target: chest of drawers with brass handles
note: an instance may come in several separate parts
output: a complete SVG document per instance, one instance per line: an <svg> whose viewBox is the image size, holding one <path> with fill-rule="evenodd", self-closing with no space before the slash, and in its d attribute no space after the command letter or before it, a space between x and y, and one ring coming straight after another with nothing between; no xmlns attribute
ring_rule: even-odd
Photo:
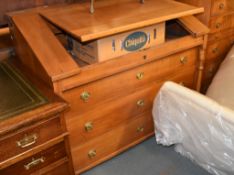
<svg viewBox="0 0 234 175"><path fill-rule="evenodd" d="M196 0L192 1L188 0L176 0L183 2L194 5L201 6L205 7L205 13L198 16L203 23L207 25L210 29L210 33L208 38L208 42L206 54L206 62L203 80L203 84L202 91L205 92L215 73L220 64L231 47L234 43L234 0L213 0L209 1L205 0ZM211 71L212 66L217 67Z"/></svg>

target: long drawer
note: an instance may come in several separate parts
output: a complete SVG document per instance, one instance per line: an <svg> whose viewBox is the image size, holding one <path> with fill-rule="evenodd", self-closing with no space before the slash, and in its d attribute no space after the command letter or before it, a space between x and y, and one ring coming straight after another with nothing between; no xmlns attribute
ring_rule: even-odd
<svg viewBox="0 0 234 175"><path fill-rule="evenodd" d="M109 132L86 143L81 146L77 147L72 150L73 155L78 155L73 157L74 166L77 174L86 169L97 164L106 159L116 154L130 146L134 142L143 138L149 135L153 134L153 122L151 112L149 112L142 115L127 121L123 124Z"/></svg>
<svg viewBox="0 0 234 175"><path fill-rule="evenodd" d="M54 118L37 124L30 127L25 128L12 135L8 135L7 137L1 139L0 142L0 162L3 162L9 158L16 156L24 152L29 151L36 146L40 145L62 134L64 132L63 131L61 127L60 120L59 116L58 116Z"/></svg>
<svg viewBox="0 0 234 175"><path fill-rule="evenodd" d="M234 4L233 0L214 0L212 1L211 12L211 16L214 16L221 15L230 11L234 10Z"/></svg>
<svg viewBox="0 0 234 175"><path fill-rule="evenodd" d="M216 17L212 17L210 21L210 32L213 33L222 31L226 29L228 29L234 27L234 14L227 14L229 15L224 15Z"/></svg>
<svg viewBox="0 0 234 175"><path fill-rule="evenodd" d="M222 32L218 32L216 33L210 34L208 40L208 46L213 43L215 42L219 42L221 40L226 39L230 39L230 37L233 43L234 39L234 28L230 28L230 29L223 30Z"/></svg>
<svg viewBox="0 0 234 175"><path fill-rule="evenodd" d="M210 61L210 60L214 60L214 61L218 58L222 57L224 58L227 53L230 49L232 45L232 42L231 38L227 38L227 39L220 40L219 42L215 42L211 44L210 43L207 49L207 55L206 59Z"/></svg>
<svg viewBox="0 0 234 175"><path fill-rule="evenodd" d="M0 174L3 175L14 175L12 174L23 175L30 174L44 167L48 166L56 161L57 161L65 157L66 157L66 153L64 143L62 142L48 149L23 160L5 169L1 170L0 169Z"/></svg>
<svg viewBox="0 0 234 175"><path fill-rule="evenodd" d="M163 77L167 77L177 71L185 68L188 66L195 65L197 58L197 48L182 52L169 57L147 64L125 72L120 73L110 77L94 82L82 86L68 91L64 92L63 97L69 102L71 106L71 110L68 112L70 116L75 116L83 113L106 101L113 99L119 96L123 96L135 91L135 89L151 83L154 81L159 80Z"/></svg>

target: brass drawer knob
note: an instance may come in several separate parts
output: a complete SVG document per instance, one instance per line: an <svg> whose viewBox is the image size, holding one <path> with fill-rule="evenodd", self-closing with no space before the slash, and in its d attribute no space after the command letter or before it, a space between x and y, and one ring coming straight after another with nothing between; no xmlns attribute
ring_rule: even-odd
<svg viewBox="0 0 234 175"><path fill-rule="evenodd" d="M185 56L181 56L180 59L180 63L182 64L186 64L188 62L188 58Z"/></svg>
<svg viewBox="0 0 234 175"><path fill-rule="evenodd" d="M220 28L222 24L221 23L217 23L215 27L217 28L215 29L220 29Z"/></svg>
<svg viewBox="0 0 234 175"><path fill-rule="evenodd" d="M89 92L85 91L86 92L83 92L80 96L81 99L85 102L87 102L89 99L91 95Z"/></svg>
<svg viewBox="0 0 234 175"><path fill-rule="evenodd" d="M34 167L40 164L45 162L45 158L43 157L36 159L32 158L32 161L29 163L25 165L24 166L25 169L28 170L29 170Z"/></svg>
<svg viewBox="0 0 234 175"><path fill-rule="evenodd" d="M142 80L144 77L144 72L139 72L141 73L137 73L136 77L138 80Z"/></svg>
<svg viewBox="0 0 234 175"><path fill-rule="evenodd" d="M225 8L225 4L224 3L220 3L219 5L219 9L222 10Z"/></svg>
<svg viewBox="0 0 234 175"><path fill-rule="evenodd" d="M185 83L183 82L178 83L182 86L185 86Z"/></svg>
<svg viewBox="0 0 234 175"><path fill-rule="evenodd" d="M137 130L138 133L140 133L144 132L144 127L138 127Z"/></svg>
<svg viewBox="0 0 234 175"><path fill-rule="evenodd" d="M21 148L25 148L30 146L36 143L38 136L37 138L37 134L32 134L30 135L25 135L24 138L18 141L16 141L17 146Z"/></svg>
<svg viewBox="0 0 234 175"><path fill-rule="evenodd" d="M214 47L216 48L213 48L212 53L214 54L218 53L219 50L218 47Z"/></svg>
<svg viewBox="0 0 234 175"><path fill-rule="evenodd" d="M96 157L97 153L96 150L90 150L88 153L88 157L91 159L95 157Z"/></svg>
<svg viewBox="0 0 234 175"><path fill-rule="evenodd" d="M93 123L91 122L87 122L85 125L85 129L87 132L91 132L89 131L93 130Z"/></svg>
<svg viewBox="0 0 234 175"><path fill-rule="evenodd" d="M138 101L137 102L137 106L141 107L145 106L145 101L144 100L140 100Z"/></svg>

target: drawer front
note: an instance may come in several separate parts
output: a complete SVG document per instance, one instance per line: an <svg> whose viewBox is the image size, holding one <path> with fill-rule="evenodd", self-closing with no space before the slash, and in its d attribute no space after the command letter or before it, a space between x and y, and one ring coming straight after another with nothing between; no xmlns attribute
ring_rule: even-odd
<svg viewBox="0 0 234 175"><path fill-rule="evenodd" d="M147 135L152 134L154 130L152 117L150 112L149 112L137 117L132 120L127 121L120 126L105 134L92 140L81 146L73 149L72 152L74 156L73 157L74 166L77 174L84 170L93 166L103 160L109 158L110 155L116 154L120 151L125 147Z"/></svg>
<svg viewBox="0 0 234 175"><path fill-rule="evenodd" d="M68 112L70 116L76 116L84 112L89 110L98 104L104 103L108 100L113 99L119 96L123 96L135 91L138 88L157 80L158 81L164 77L167 77L175 72L184 68L195 64L197 57L197 49L193 49L188 51L177 54L142 66L128 71L124 72L118 74L86 85L64 92L63 97L69 102L71 106L71 110Z"/></svg>
<svg viewBox="0 0 234 175"><path fill-rule="evenodd" d="M212 80L218 69L223 59L221 58L217 58L217 60L215 61L210 61L206 62L205 66L203 79L202 84L202 93L205 93L207 90L209 86L212 81Z"/></svg>
<svg viewBox="0 0 234 175"><path fill-rule="evenodd" d="M223 14L229 10L229 5L231 5L227 2L230 0L214 0L212 1L211 16L215 16Z"/></svg>
<svg viewBox="0 0 234 175"><path fill-rule="evenodd" d="M210 32L213 33L222 31L226 29L232 28L234 24L233 25L234 15L223 15L225 16L214 17L211 19L210 24Z"/></svg>
<svg viewBox="0 0 234 175"><path fill-rule="evenodd" d="M60 118L58 117L55 118L45 122L40 123L30 127L23 129L17 133L9 136L6 137L8 138L2 139L0 141L0 161L3 161L22 153L26 151L28 151L35 147L48 141L53 138L62 134L63 132L62 127L61 129Z"/></svg>
<svg viewBox="0 0 234 175"><path fill-rule="evenodd" d="M209 44L208 48L207 49L207 58L205 58L209 61L210 60L216 60L218 58L222 57L224 58L230 49L232 44L232 42L230 38L228 39L221 40L218 42L216 42L212 44Z"/></svg>
<svg viewBox="0 0 234 175"><path fill-rule="evenodd" d="M209 35L208 41L208 45L209 45L215 42L219 42L220 40L233 38L234 34L234 28L230 28L232 29L227 29L221 32L214 33Z"/></svg>
<svg viewBox="0 0 234 175"><path fill-rule="evenodd" d="M15 164L7 168L0 171L0 174L3 175L11 175L16 174L21 175L30 174L57 161L65 157L66 157L66 153L64 143L62 142L46 150L34 155Z"/></svg>
<svg viewBox="0 0 234 175"><path fill-rule="evenodd" d="M45 173L40 173L43 175L69 175L71 174L70 171L68 163L65 163L57 167L52 170L49 171ZM35 175L41 174L39 173L35 173Z"/></svg>

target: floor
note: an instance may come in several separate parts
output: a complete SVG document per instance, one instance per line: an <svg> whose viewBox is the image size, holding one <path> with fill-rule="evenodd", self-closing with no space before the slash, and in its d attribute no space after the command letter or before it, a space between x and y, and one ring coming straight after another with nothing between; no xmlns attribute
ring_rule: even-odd
<svg viewBox="0 0 234 175"><path fill-rule="evenodd" d="M146 141L133 148L110 160L94 168L87 172L81 175L211 175L201 168L182 156L175 152L173 147L165 147L157 145L154 138L151 138Z"/></svg>

